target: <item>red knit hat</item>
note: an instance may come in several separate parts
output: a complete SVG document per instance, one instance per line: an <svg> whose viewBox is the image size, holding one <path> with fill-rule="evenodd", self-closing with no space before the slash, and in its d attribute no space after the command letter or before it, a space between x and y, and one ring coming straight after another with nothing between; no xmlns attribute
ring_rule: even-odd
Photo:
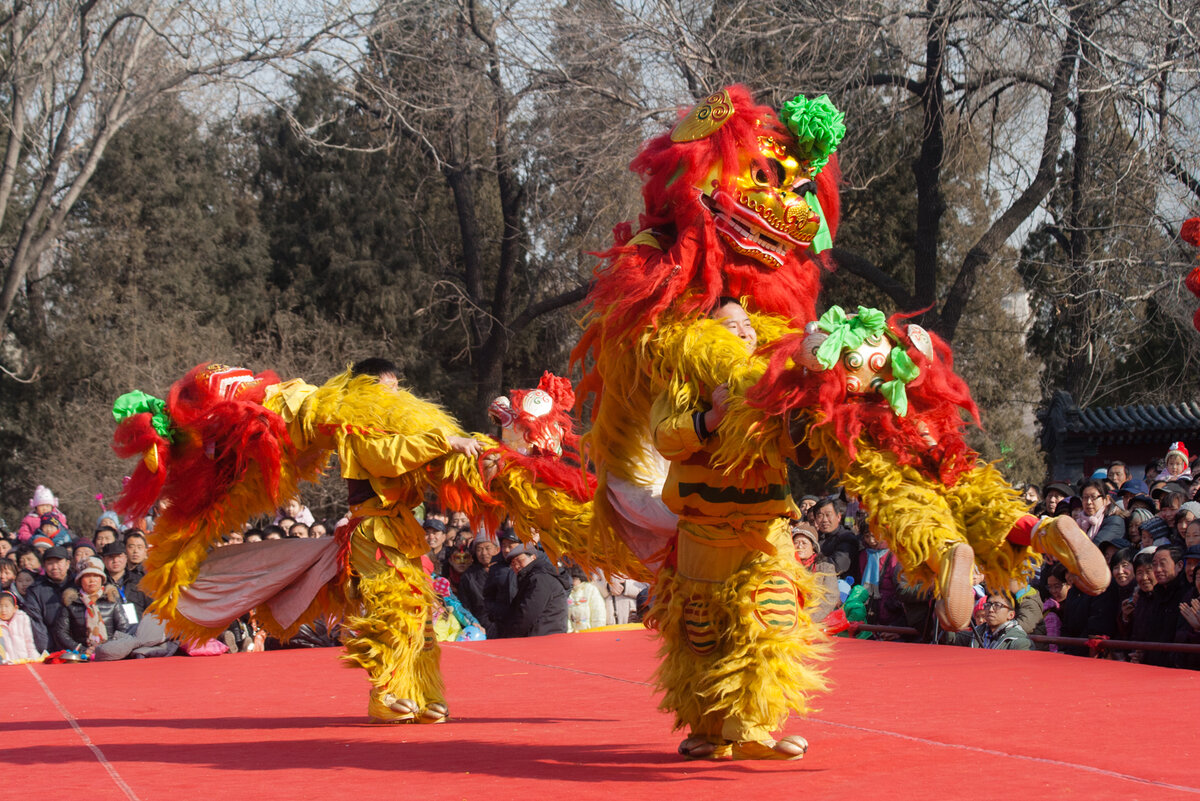
<svg viewBox="0 0 1200 801"><path fill-rule="evenodd" d="M1181 456L1186 464L1190 464L1190 456L1187 448L1182 441L1177 441L1170 444L1168 448L1167 459L1168 459L1173 455L1177 455Z"/></svg>

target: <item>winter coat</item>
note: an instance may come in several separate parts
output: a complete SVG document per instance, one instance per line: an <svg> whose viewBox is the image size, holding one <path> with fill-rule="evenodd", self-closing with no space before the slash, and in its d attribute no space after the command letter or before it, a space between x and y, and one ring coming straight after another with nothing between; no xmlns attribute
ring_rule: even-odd
<svg viewBox="0 0 1200 801"><path fill-rule="evenodd" d="M39 658L40 652L35 646L30 618L26 613L18 609L11 621L0 621L0 643L3 647L3 660L9 664L25 660L31 660Z"/></svg>
<svg viewBox="0 0 1200 801"><path fill-rule="evenodd" d="M54 638L53 634L55 622L59 612L63 608L62 593L74 586L70 577L61 584L56 584L45 576L40 576L26 592L24 599L24 609L30 618L35 645L39 652L58 650L64 648Z"/></svg>
<svg viewBox="0 0 1200 801"><path fill-rule="evenodd" d="M526 637L567 632L567 594L558 577L556 568L547 560L535 559L516 573L518 589L512 602L511 609L502 626L502 637Z"/></svg>
<svg viewBox="0 0 1200 801"><path fill-rule="evenodd" d="M38 533L41 522L41 516L34 512L32 512L23 518L17 531L17 538L20 543L28 542L32 537ZM61 530L68 530L67 520L62 512L55 508L48 513L52 515L61 523Z"/></svg>
<svg viewBox="0 0 1200 801"><path fill-rule="evenodd" d="M501 557L497 556L489 569L483 590L484 602L489 623L486 629L488 640L502 636L501 628L505 619L509 616L518 587L515 573Z"/></svg>
<svg viewBox="0 0 1200 801"><path fill-rule="evenodd" d="M998 650L1032 650L1032 643L1025 632L1013 619L1005 624L996 635L991 634L986 624L975 627L974 636L971 642L971 647Z"/></svg>
<svg viewBox="0 0 1200 801"><path fill-rule="evenodd" d="M460 600L466 608L479 622L486 632L491 621L485 601L484 590L489 572L480 563L476 562L471 564L459 579L458 585L455 591Z"/></svg>
<svg viewBox="0 0 1200 801"><path fill-rule="evenodd" d="M605 601L599 590L592 583L584 581L573 587L568 596L568 607L569 627L570 631L581 631L604 626L606 622L606 614Z"/></svg>
<svg viewBox="0 0 1200 801"><path fill-rule="evenodd" d="M82 652L88 648L87 639L86 607L81 594L76 593L71 602L60 610L54 624L55 637L61 648ZM97 607L110 639L117 631L128 633L129 626L118 595L112 586L108 585L103 589L97 602Z"/></svg>
<svg viewBox="0 0 1200 801"><path fill-rule="evenodd" d="M836 567L838 578L852 576L857 582L861 575L854 575L858 567L860 545L858 536L843 526L839 526L835 531L821 537L820 553L833 561Z"/></svg>

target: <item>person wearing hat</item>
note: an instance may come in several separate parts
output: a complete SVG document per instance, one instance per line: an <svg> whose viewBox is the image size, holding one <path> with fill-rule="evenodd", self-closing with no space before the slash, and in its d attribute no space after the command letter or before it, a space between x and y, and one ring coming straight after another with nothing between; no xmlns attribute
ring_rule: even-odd
<svg viewBox="0 0 1200 801"><path fill-rule="evenodd" d="M97 547L90 540L80 540L71 546L72 558L73 565L76 571L81 570L88 560L99 555Z"/></svg>
<svg viewBox="0 0 1200 801"><path fill-rule="evenodd" d="M128 639L129 625L116 588L105 583L106 577L103 562L94 556L75 578L79 589L64 591L64 606L58 613L54 626L57 642L63 648L81 653L100 661L114 658L109 652L109 646L120 647L119 659L129 651L119 645L121 640Z"/></svg>
<svg viewBox="0 0 1200 801"><path fill-rule="evenodd" d="M38 484L29 502L32 511L24 517L17 531L17 539L22 542L27 542L37 533L42 524L44 515L50 515L58 521L62 529L68 529L66 516L57 508L58 500L48 488Z"/></svg>
<svg viewBox="0 0 1200 801"><path fill-rule="evenodd" d="M426 555L433 565L433 572L445 576L447 551L446 546L446 524L433 516L427 516L422 524L429 549Z"/></svg>
<svg viewBox="0 0 1200 801"><path fill-rule="evenodd" d="M116 588L122 603L127 604L125 612L131 626L140 621L151 599L138 588L140 577L127 571L128 562L124 545L116 542L110 542L101 550L101 557L105 570L107 582Z"/></svg>
<svg viewBox="0 0 1200 801"><path fill-rule="evenodd" d="M39 533L34 535L29 541L30 545L39 552L42 553L55 546L53 539L43 534Z"/></svg>
<svg viewBox="0 0 1200 801"><path fill-rule="evenodd" d="M44 572L24 594L26 611L30 618L36 648L40 651L53 650L64 647L57 643L53 634L55 620L63 605L62 596L64 591L72 586L71 563L70 552L60 546L54 546L44 552L42 562Z"/></svg>
<svg viewBox="0 0 1200 801"><path fill-rule="evenodd" d="M503 564L498 544L484 532L480 531L470 543L470 550L474 561L463 573L459 580L457 594L463 604L486 631L495 630L485 599L484 591L490 571Z"/></svg>
<svg viewBox="0 0 1200 801"><path fill-rule="evenodd" d="M1164 463L1164 469L1156 476L1156 480L1175 482L1182 479L1190 481L1192 477L1190 466L1190 455L1186 446L1182 441L1176 441L1169 444Z"/></svg>
<svg viewBox="0 0 1200 801"><path fill-rule="evenodd" d="M823 591L819 601L808 610L812 621L818 624L840 605L836 567L832 560L822 554L819 549L818 533L814 526L804 521L794 521L791 525L791 534L797 560L813 573Z"/></svg>
<svg viewBox="0 0 1200 801"><path fill-rule="evenodd" d="M1046 514L1051 515L1058 514L1057 509L1060 502L1069 498L1074 494L1074 489L1069 483L1061 481L1056 481L1046 485L1043 490L1044 508Z"/></svg>
<svg viewBox="0 0 1200 801"><path fill-rule="evenodd" d="M557 574L557 569L545 558L540 558L541 553L534 545L519 543L508 548L504 558L516 576L518 588L508 613L501 625L501 636L508 638L538 636L567 632L568 597Z"/></svg>

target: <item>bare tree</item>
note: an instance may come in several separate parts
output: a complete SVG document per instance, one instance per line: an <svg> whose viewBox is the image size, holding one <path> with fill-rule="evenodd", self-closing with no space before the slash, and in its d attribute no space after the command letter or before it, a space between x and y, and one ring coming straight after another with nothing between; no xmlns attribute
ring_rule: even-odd
<svg viewBox="0 0 1200 801"><path fill-rule="evenodd" d="M123 3L105 0L27 2L14 0L0 11L0 126L5 148L0 170L0 227L11 233L0 242L4 275L0 298L0 321L7 328L17 297L35 265L62 234L64 223L116 132L165 95L203 87L242 86L257 92L272 82L267 70L315 54L354 30L358 17L336 0L319 0L303 5L226 0L195 2L145 0Z"/></svg>

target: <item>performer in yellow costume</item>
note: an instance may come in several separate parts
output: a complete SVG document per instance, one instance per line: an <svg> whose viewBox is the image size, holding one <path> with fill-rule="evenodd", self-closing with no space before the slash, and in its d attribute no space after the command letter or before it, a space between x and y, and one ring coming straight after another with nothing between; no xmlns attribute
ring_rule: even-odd
<svg viewBox="0 0 1200 801"><path fill-rule="evenodd" d="M811 575L795 560L786 517L799 514L789 492L785 456L795 449L782 418L760 419L762 451L747 469L735 473L723 469L715 455L726 432L722 424L727 407L740 402L742 392L760 376L766 360L752 357L758 337L754 324L736 300L724 298L712 318L666 334L663 345L692 369L676 378L656 400L650 420L656 449L671 463L661 498L679 518L677 540L654 584L654 603L649 617L662 638L657 684L664 693L662 707L674 713L676 726L689 729L678 751L687 758L790 759L802 757L808 744L801 736L773 737L792 711L806 712L808 696L825 685L813 661L824 654L823 636L803 609L818 591Z"/></svg>
<svg viewBox="0 0 1200 801"><path fill-rule="evenodd" d="M144 589L156 599L151 606L175 636L199 641L219 634L229 622L252 607L268 632L286 638L307 621L322 615L344 616L346 660L366 670L370 680L369 715L375 722L443 723L449 715L432 624L433 590L419 560L427 549L423 528L411 511L434 492L447 508L462 509L478 520L505 511L524 532L537 527L551 545L583 541L591 518L590 490L574 470L561 482L553 464L540 465L541 454L519 454L485 436L466 434L446 412L398 387L396 366L383 360L367 360L320 386L220 365L200 365L173 386L167 402L136 392L121 397L113 411L119 422L113 445L119 455L142 457L117 507L124 514L140 514L159 501L164 508L154 527ZM300 482L318 477L333 453L348 489L350 520L329 540L284 540L211 551L224 533L296 496ZM485 450L492 466L485 480L478 458Z"/></svg>

